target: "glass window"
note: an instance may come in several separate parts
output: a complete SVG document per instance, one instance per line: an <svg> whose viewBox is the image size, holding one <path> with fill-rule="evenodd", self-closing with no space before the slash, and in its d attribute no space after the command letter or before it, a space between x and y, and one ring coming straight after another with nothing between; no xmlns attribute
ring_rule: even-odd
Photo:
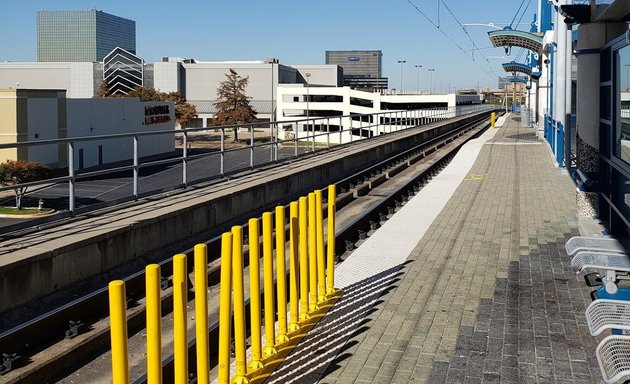
<svg viewBox="0 0 630 384"><path fill-rule="evenodd" d="M616 80L614 86L616 97L614 108L614 116L616 147L615 154L627 163L630 163L630 46L627 46L615 52L615 62Z"/></svg>

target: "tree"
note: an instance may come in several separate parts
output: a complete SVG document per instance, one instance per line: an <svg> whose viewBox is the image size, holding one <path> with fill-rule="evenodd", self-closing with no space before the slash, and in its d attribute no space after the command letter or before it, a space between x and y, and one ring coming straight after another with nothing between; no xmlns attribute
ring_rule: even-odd
<svg viewBox="0 0 630 384"><path fill-rule="evenodd" d="M213 103L217 110L217 112L212 122L217 125L225 125L244 124L251 123L256 121L256 113L253 109L250 104L251 97L248 97L245 93L245 89L248 83L249 77L242 78L235 70L230 69L230 73L226 75L227 79L219 84L217 91L217 100ZM234 141L238 141L237 127L234 127Z"/></svg>
<svg viewBox="0 0 630 384"><path fill-rule="evenodd" d="M182 127L190 126L190 125L198 116L195 106L187 102L185 98L181 96L180 92L172 92L168 93L161 93L163 101L171 101L175 102L176 108L175 112L177 123Z"/></svg>
<svg viewBox="0 0 630 384"><path fill-rule="evenodd" d="M164 101L161 93L151 87L136 87L127 93L127 95L119 95L119 97L135 97L139 98L142 102L159 101Z"/></svg>
<svg viewBox="0 0 630 384"><path fill-rule="evenodd" d="M96 93L94 97L95 98L106 98L111 96L110 94L109 87L108 83L104 80L102 80Z"/></svg>
<svg viewBox="0 0 630 384"><path fill-rule="evenodd" d="M7 186L20 184L44 179L49 176L50 171L49 167L41 163L22 160L8 160L4 163L0 164L0 184ZM15 187L14 190L16 197L16 209L22 209L22 199L26 192L28 187Z"/></svg>

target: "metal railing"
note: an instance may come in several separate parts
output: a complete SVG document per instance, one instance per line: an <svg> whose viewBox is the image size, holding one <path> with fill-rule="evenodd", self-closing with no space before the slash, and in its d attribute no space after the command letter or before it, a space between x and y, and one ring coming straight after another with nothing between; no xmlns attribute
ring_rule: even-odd
<svg viewBox="0 0 630 384"><path fill-rule="evenodd" d="M46 146L65 147L67 152L67 174L43 180L0 187L0 192L23 187L41 187L30 191L27 198L44 200L58 210L65 210L70 215L138 199L143 196L179 189L203 182L222 179L234 174L252 170L320 151L366 139L407 129L462 115L493 109L492 105L470 105L453 108L439 108L416 110L390 111L371 114L358 114L233 125L162 131L150 131L85 137L75 137L4 144L0 144L0 150ZM79 170L78 148L88 142L106 143L114 141L119 143L129 140L134 151L131 157L118 162ZM174 141L181 141L181 152L175 151L160 157L140 157L141 147L145 138L170 135ZM120 184L108 190L101 190L96 198L77 191L77 187L101 179L118 180ZM233 131L246 132L246 138L234 143L229 140ZM200 139L209 137L210 147L196 146ZM67 182L67 192L62 192Z"/></svg>

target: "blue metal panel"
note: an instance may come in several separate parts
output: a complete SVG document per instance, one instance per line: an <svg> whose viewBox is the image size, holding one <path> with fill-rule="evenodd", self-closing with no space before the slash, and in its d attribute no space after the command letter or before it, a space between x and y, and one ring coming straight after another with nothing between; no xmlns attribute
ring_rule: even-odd
<svg viewBox="0 0 630 384"><path fill-rule="evenodd" d="M552 29L552 17L553 5L547 0L539 0L541 5L540 28L539 32L545 32Z"/></svg>
<svg viewBox="0 0 630 384"><path fill-rule="evenodd" d="M556 124L556 141L557 145L555 154L557 163L559 166L563 166L564 162L564 134L565 134L564 130L564 126L559 120Z"/></svg>

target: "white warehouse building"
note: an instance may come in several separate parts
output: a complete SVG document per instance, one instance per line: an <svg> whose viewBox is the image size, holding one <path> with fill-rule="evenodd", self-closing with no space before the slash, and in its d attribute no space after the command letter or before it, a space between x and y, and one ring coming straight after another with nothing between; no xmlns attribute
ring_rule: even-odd
<svg viewBox="0 0 630 384"><path fill-rule="evenodd" d="M330 141L340 143L352 140L351 135L359 135L363 137L370 137L380 134L378 130L383 123L391 124L406 118L413 118L415 123L452 117L470 106L481 104L483 99L477 94L462 94L402 95L360 91L347 87L307 86L295 84L277 87L278 105L276 120L279 124L279 138L284 139L291 139L295 137L305 137L318 132L332 132L343 131L343 135L319 136L315 141ZM375 116L350 116L357 114ZM307 116L310 120L306 121Z"/></svg>

